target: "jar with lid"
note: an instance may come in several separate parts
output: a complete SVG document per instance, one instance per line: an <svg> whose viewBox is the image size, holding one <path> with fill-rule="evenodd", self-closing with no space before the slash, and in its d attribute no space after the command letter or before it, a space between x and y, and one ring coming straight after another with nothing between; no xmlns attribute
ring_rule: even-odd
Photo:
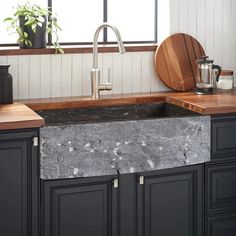
<svg viewBox="0 0 236 236"><path fill-rule="evenodd" d="M229 90L233 89L234 85L234 78L233 71L231 70L222 70L217 83L216 84L217 89L220 90Z"/></svg>

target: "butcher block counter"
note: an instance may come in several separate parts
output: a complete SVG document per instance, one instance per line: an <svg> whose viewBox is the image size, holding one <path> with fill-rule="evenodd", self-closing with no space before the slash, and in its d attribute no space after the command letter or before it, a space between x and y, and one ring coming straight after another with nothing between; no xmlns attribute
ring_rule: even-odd
<svg viewBox="0 0 236 236"><path fill-rule="evenodd" d="M204 115L216 115L221 114L232 113L236 112L236 90L234 89L233 91L227 92L219 92L212 95L197 95L193 92L181 93L172 93L166 96L166 102L197 112Z"/></svg>
<svg viewBox="0 0 236 236"><path fill-rule="evenodd" d="M0 105L0 130L25 129L23 128L36 128L40 127L44 125L44 119L42 118L33 111L30 108L23 104L8 104L6 105Z"/></svg>
<svg viewBox="0 0 236 236"><path fill-rule="evenodd" d="M69 97L61 98L45 99L41 99L21 100L18 102L26 104L30 108L36 111L39 110L64 109L69 108L77 108L96 107L111 106L120 105L139 104L165 102L173 104L196 112L203 115L214 115L221 114L232 113L236 112L236 88L232 91L228 92L219 92L212 95L197 95L193 92L164 92L145 94L138 94L114 95L104 96L99 100L94 100L89 97Z"/></svg>
<svg viewBox="0 0 236 236"><path fill-rule="evenodd" d="M44 119L42 118L33 111L44 110L74 108L99 107L108 106L153 103L160 103L167 102L193 111L203 115L218 115L236 112L236 88L232 91L228 92L221 92L211 95L197 95L193 92L184 92L180 93L176 92L165 92L146 94L140 94L114 95L104 96L99 100L94 100L89 97L68 97L64 98L42 99L20 100L14 104L0 105L0 129L2 130L40 127L44 125Z"/></svg>

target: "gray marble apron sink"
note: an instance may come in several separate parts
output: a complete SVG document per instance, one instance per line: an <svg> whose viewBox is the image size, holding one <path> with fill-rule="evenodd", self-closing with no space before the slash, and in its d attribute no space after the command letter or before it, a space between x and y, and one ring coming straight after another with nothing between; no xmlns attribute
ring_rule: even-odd
<svg viewBox="0 0 236 236"><path fill-rule="evenodd" d="M172 105L162 104L147 104L145 105L134 105L84 109L75 109L44 111L38 113L46 119L46 126L41 129L41 178L46 179L56 179L108 175L147 171L195 164L205 162L210 160L210 116L200 116Z"/></svg>

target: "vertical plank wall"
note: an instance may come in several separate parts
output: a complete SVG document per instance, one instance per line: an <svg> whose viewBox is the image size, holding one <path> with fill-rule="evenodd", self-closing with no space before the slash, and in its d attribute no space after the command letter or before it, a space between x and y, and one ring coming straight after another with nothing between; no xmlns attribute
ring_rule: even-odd
<svg viewBox="0 0 236 236"><path fill-rule="evenodd" d="M170 0L170 33L182 32L187 33L198 39L204 48L207 54L210 58L214 59L215 63L221 65L225 69L232 69L236 72L236 1L234 0Z"/></svg>
<svg viewBox="0 0 236 236"><path fill-rule="evenodd" d="M232 69L236 72L236 48L235 44L236 40L236 0L159 0L158 11L160 12L158 25L159 35L159 42L170 34L181 32L187 33L197 38L201 43L205 49L207 54L225 69ZM14 99L59 97L70 96L83 96L90 95L91 91L90 84L90 70L92 67L92 54L67 54L63 55L43 55L21 56L0 56L0 63L9 63L11 67L10 71L14 78ZM107 80L110 69L111 80L113 84L113 90L107 93L113 94L161 91L166 89L156 76L153 66L153 58L154 52L135 52L121 55L117 53L105 53L99 55L99 66L102 71L102 80ZM162 11L169 11L166 14Z"/></svg>

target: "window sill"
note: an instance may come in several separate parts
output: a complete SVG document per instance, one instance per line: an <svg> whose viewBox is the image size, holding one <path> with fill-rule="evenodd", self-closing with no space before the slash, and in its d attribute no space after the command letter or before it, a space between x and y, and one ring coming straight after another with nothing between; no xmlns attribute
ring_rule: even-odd
<svg viewBox="0 0 236 236"><path fill-rule="evenodd" d="M55 54L55 49L51 47L44 48L40 49L20 49L17 47L0 47L0 56L22 55L34 55L51 54ZM125 45L126 51L129 52L136 52L155 51L157 47L157 45L155 44L138 44L136 45ZM72 45L74 46L64 46L62 47L64 51L65 54L74 53L92 53L92 46L76 46ZM102 53L107 53L118 52L118 50L117 45L102 45L104 46L99 46L99 52Z"/></svg>

